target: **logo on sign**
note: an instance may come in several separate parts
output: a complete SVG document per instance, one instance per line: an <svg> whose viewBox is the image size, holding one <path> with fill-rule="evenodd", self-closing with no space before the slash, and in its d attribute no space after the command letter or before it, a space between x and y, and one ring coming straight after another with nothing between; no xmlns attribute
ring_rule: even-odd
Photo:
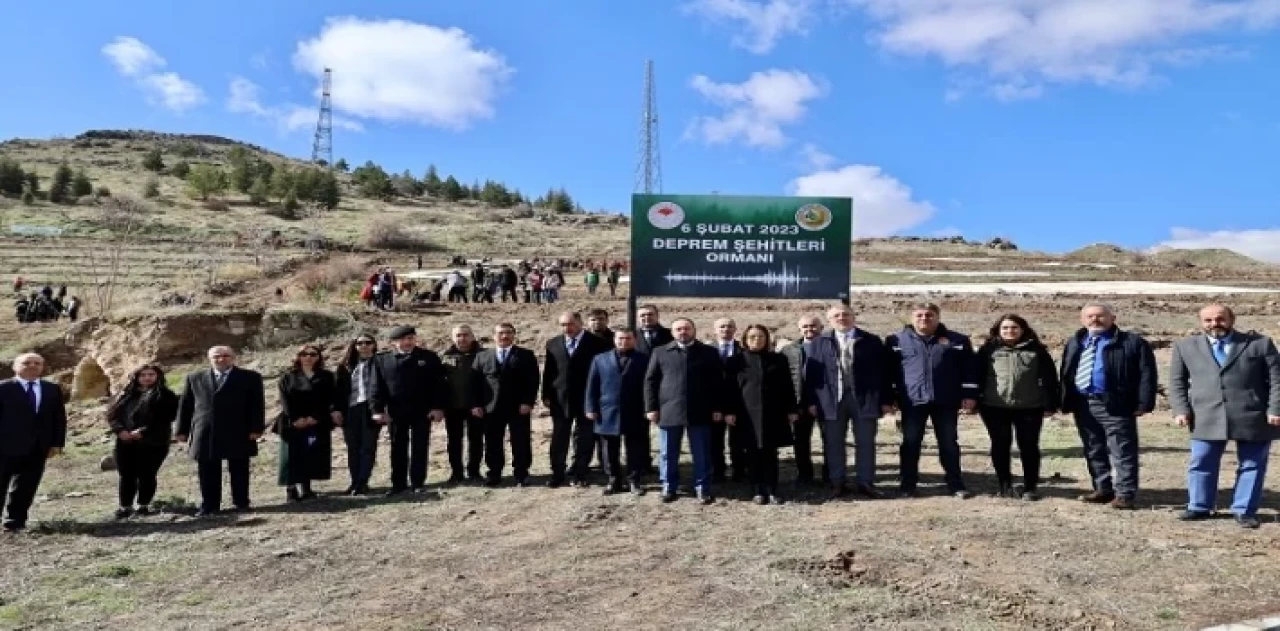
<svg viewBox="0 0 1280 631"><path fill-rule="evenodd" d="M648 220L654 227L665 230L673 229L679 226L684 222L685 216L684 210L677 204L670 202L661 202L650 207L648 211Z"/></svg>
<svg viewBox="0 0 1280 631"><path fill-rule="evenodd" d="M819 231L829 226L833 220L833 214L826 206L819 204L806 204L797 210L795 217L797 224L802 228L809 231Z"/></svg>

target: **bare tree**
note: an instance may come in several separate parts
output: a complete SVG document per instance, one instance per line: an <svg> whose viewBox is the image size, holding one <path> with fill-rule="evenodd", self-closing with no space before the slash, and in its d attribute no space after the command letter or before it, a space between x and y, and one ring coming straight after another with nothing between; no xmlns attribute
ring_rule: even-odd
<svg viewBox="0 0 1280 631"><path fill-rule="evenodd" d="M237 242L241 240L239 234L223 238L212 237L205 240L205 246L202 253L201 269L204 277L203 288L206 292L213 289L220 280L220 275L235 251Z"/></svg>
<svg viewBox="0 0 1280 631"><path fill-rule="evenodd" d="M90 279L92 296L95 301L98 313L102 315L111 311L120 280L130 274L126 254L144 228L149 210L144 202L128 196L110 197L96 209L93 222L108 234L105 239L82 241L79 247L81 257Z"/></svg>

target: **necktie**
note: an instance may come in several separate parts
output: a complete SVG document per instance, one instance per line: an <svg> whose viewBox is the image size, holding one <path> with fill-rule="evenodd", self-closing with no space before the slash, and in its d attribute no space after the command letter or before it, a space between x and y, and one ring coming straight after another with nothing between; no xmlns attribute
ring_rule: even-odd
<svg viewBox="0 0 1280 631"><path fill-rule="evenodd" d="M498 357L499 364L505 364L507 357L508 349L504 348L499 350Z"/></svg>
<svg viewBox="0 0 1280 631"><path fill-rule="evenodd" d="M1086 344L1086 348L1082 351L1075 377L1075 384L1079 392L1087 392L1093 382L1093 372L1096 360L1097 338L1091 338Z"/></svg>
<svg viewBox="0 0 1280 631"><path fill-rule="evenodd" d="M727 359L731 354L731 344L722 344L721 349L721 359Z"/></svg>
<svg viewBox="0 0 1280 631"><path fill-rule="evenodd" d="M215 387L219 390L225 382L226 372L215 372Z"/></svg>
<svg viewBox="0 0 1280 631"><path fill-rule="evenodd" d="M577 342L577 338L568 338L566 342L567 351L570 356L572 356L576 349Z"/></svg>
<svg viewBox="0 0 1280 631"><path fill-rule="evenodd" d="M1225 364L1227 360L1226 343L1226 338L1214 340L1213 347L1213 356L1220 367Z"/></svg>
<svg viewBox="0 0 1280 631"><path fill-rule="evenodd" d="M38 412L38 402L35 387L35 382L27 382L26 387L26 392L27 398L33 410Z"/></svg>

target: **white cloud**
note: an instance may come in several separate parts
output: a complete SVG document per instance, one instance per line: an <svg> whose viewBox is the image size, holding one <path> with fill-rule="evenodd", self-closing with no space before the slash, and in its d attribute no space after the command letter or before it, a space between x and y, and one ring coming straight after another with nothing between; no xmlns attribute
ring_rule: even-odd
<svg viewBox="0 0 1280 631"><path fill-rule="evenodd" d="M694 76L689 84L707 100L724 108L724 113L717 117L708 116L695 119L686 132L687 136L700 138L708 144L723 144L739 140L751 147L776 148L786 143L787 137L782 127L802 120L807 110L807 102L825 95L828 90L826 83L803 72L772 69L754 73L745 81L738 84L716 83L703 75Z"/></svg>
<svg viewBox="0 0 1280 631"><path fill-rule="evenodd" d="M1161 243L1156 247L1187 249L1198 249L1217 248L1228 249L1261 260L1280 264L1280 228L1271 229L1203 231L1187 228L1176 227L1171 229L1170 239Z"/></svg>
<svg viewBox="0 0 1280 631"><path fill-rule="evenodd" d="M1262 31L1280 24L1280 3L1275 0L953 0L843 0L863 10L877 26L870 40L889 53L937 58L950 68L981 74L992 96L1004 100L1034 98L1042 94L1046 85L1087 84L1133 88L1157 82L1162 67L1178 67L1241 57L1243 51L1223 45L1202 45L1204 38L1242 31ZM954 88L947 91L948 101L959 97Z"/></svg>
<svg viewBox="0 0 1280 631"><path fill-rule="evenodd" d="M148 102L179 113L200 105L206 100L202 88L173 72L160 72L168 63L156 51L134 37L118 36L100 50L122 75L132 79L143 92Z"/></svg>
<svg viewBox="0 0 1280 631"><path fill-rule="evenodd" d="M764 54L770 52L780 38L789 34L805 35L813 18L813 0L694 0L683 7L685 12L700 15L711 22L739 25L743 32L733 35L732 44L755 54Z"/></svg>
<svg viewBox="0 0 1280 631"><path fill-rule="evenodd" d="M514 71L496 51L478 49L469 35L458 28L444 28L400 20L365 20L354 17L330 18L316 37L298 43L293 59L294 67L319 79L326 68L333 68L332 98L335 109L357 118L411 123L457 130L465 129L478 120L492 118L498 94Z"/></svg>
<svg viewBox="0 0 1280 631"><path fill-rule="evenodd" d="M296 131L304 129L314 129L318 120L318 108L309 108L295 104L287 104L280 106L267 106L260 101L260 87L244 77L234 77L230 82L226 106L229 112L247 114L274 122L281 131ZM363 124L340 116L333 116L332 123L335 128L358 132L363 131Z"/></svg>
<svg viewBox="0 0 1280 631"><path fill-rule="evenodd" d="M916 226L926 221L936 213L935 205L927 201L914 199L911 189L900 181L885 173L878 166L855 164L831 170L820 171L799 177L791 181L788 187L791 194L802 196L842 196L852 198L854 212L853 235L863 238L888 236Z"/></svg>
<svg viewBox="0 0 1280 631"><path fill-rule="evenodd" d="M833 165L836 161L835 157L823 151L815 143L805 143L801 150L801 154L809 168L816 170L823 170Z"/></svg>

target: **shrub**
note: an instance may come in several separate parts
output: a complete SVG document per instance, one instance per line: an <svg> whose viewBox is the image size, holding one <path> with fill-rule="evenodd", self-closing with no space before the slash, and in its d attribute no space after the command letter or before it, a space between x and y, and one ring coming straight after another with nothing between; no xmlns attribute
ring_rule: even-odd
<svg viewBox="0 0 1280 631"><path fill-rule="evenodd" d="M190 174L190 165L184 161L180 161L172 166L169 170L169 174L180 179L184 179Z"/></svg>
<svg viewBox="0 0 1280 631"><path fill-rule="evenodd" d="M105 186L99 186L95 192L95 196L100 198L107 197L111 197L111 192L109 188Z"/></svg>
<svg viewBox="0 0 1280 631"><path fill-rule="evenodd" d="M374 223L370 226L366 238L366 244L370 247L378 249L399 250L413 250L420 251L433 249L432 245L426 238L408 233L400 223L390 220L382 220Z"/></svg>
<svg viewBox="0 0 1280 631"><path fill-rule="evenodd" d="M324 293L337 291L344 285L351 282L364 279L366 272L366 268L360 260L350 257L344 257L337 259L329 260L308 269L301 273L297 279L298 286L310 295L318 295Z"/></svg>
<svg viewBox="0 0 1280 631"><path fill-rule="evenodd" d="M28 189L23 192L21 199L23 204L29 206L33 205L35 201L35 197L31 191Z"/></svg>
<svg viewBox="0 0 1280 631"><path fill-rule="evenodd" d="M152 177L149 178L144 186L143 197L149 199L157 198L160 194L159 182L158 178Z"/></svg>
<svg viewBox="0 0 1280 631"><path fill-rule="evenodd" d="M225 200L219 199L211 199L203 202L203 207L208 210L218 212L225 212L230 210L230 206Z"/></svg>

